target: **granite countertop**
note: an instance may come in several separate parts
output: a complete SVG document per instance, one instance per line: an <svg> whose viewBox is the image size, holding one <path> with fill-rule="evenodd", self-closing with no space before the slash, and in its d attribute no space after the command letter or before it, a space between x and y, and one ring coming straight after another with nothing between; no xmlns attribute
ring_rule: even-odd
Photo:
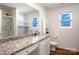
<svg viewBox="0 0 79 59"><path fill-rule="evenodd" d="M27 48L29 46L47 37L49 36L45 34L44 35L40 36L42 35L32 36L32 35L27 37L25 36L19 37L19 38L15 40L1 41L0 42L0 55L8 55L12 54L17 51L19 51L19 50L24 48L25 46ZM15 36L14 40L16 38ZM12 39L13 39L13 38L12 37Z"/></svg>

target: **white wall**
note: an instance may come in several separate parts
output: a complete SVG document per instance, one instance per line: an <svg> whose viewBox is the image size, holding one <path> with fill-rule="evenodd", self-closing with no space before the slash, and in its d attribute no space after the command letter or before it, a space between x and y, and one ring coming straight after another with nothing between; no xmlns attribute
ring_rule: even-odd
<svg viewBox="0 0 79 59"><path fill-rule="evenodd" d="M75 50L79 51L79 4L75 4L77 5L67 6L66 6L59 8L49 10L47 14L47 18L49 21L49 23L51 31L50 33L52 34L52 38L53 40L53 36L57 36L58 37L57 42L58 40L58 47L67 49L77 51ZM61 13L62 12L72 12L72 28L68 29L64 29L60 28L59 21L59 13Z"/></svg>
<svg viewBox="0 0 79 59"><path fill-rule="evenodd" d="M25 22L27 23L27 27L28 25L30 30L33 29L34 29L32 26L32 21L34 17L38 17L38 24L39 22L39 12L35 11L30 13L29 13L25 15ZM37 29L36 27L35 29L39 30L39 25Z"/></svg>

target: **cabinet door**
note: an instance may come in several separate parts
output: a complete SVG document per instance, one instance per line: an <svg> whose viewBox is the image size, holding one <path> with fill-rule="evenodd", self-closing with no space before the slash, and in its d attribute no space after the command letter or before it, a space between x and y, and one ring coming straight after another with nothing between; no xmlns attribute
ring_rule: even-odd
<svg viewBox="0 0 79 59"><path fill-rule="evenodd" d="M46 53L46 44L43 40L41 43L40 41L39 52L40 55L45 55Z"/></svg>
<svg viewBox="0 0 79 59"><path fill-rule="evenodd" d="M50 51L50 39L48 38L46 42L46 55L49 55Z"/></svg>
<svg viewBox="0 0 79 59"><path fill-rule="evenodd" d="M50 39L48 38L40 42L40 44L39 48L40 52L39 51L40 55L48 55L50 52Z"/></svg>

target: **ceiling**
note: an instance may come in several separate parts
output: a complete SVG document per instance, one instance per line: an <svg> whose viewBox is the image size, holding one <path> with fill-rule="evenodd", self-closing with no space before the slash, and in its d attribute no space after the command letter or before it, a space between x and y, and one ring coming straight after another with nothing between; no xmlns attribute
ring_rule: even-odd
<svg viewBox="0 0 79 59"><path fill-rule="evenodd" d="M36 11L35 9L31 7L24 3L4 3L1 5L5 5L10 7L17 8L20 13L27 13L31 12Z"/></svg>
<svg viewBox="0 0 79 59"><path fill-rule="evenodd" d="M39 3L44 9L48 10L52 8L56 8L59 7L60 3Z"/></svg>
<svg viewBox="0 0 79 59"><path fill-rule="evenodd" d="M17 8L19 12L24 13L29 13L35 11L37 11L38 13L38 11L24 3L2 3L2 4L10 7ZM46 10L48 10L61 7L64 6L72 5L72 3L37 3L44 8ZM0 2L0 4L1 4L1 3ZM75 3L74 2L74 4L75 4Z"/></svg>
<svg viewBox="0 0 79 59"><path fill-rule="evenodd" d="M73 3L37 3L39 4L46 10L48 10L61 7L64 6L71 5Z"/></svg>

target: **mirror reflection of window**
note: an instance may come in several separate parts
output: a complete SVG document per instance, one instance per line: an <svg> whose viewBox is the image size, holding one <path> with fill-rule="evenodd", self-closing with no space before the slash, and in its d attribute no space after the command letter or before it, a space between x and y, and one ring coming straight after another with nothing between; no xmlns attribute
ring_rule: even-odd
<svg viewBox="0 0 79 59"><path fill-rule="evenodd" d="M38 18L36 17L34 18L33 19L32 26L34 27L38 27Z"/></svg>

